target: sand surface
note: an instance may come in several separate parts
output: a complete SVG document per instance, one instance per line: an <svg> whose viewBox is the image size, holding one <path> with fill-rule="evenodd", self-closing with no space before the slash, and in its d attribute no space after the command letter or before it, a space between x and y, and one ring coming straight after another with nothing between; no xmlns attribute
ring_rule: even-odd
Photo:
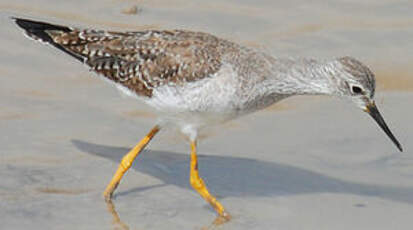
<svg viewBox="0 0 413 230"><path fill-rule="evenodd" d="M413 59L413 22L411 1L320 1L291 0L287 1L219 1L156 0L152 1L116 0L63 1L39 0L0 0L0 229L227 229L336 230L363 229L386 230L411 229L413 222L413 174L412 135L413 69L410 64ZM377 105L406 151L400 154L371 118L348 103L325 97L296 97L254 114L239 119L207 132L199 146L200 171L209 187L233 216L232 222L218 227L210 226L215 217L214 211L189 187L189 144L173 131L163 131L140 156L117 189L112 207L106 206L101 194L115 170L120 159L155 123L152 110L134 99L122 97L115 89L93 77L86 68L61 52L26 39L10 20L10 16L22 16L75 26L122 30L182 28L209 32L283 57L296 56L327 58L349 55L357 57L371 67L378 79Z"/></svg>

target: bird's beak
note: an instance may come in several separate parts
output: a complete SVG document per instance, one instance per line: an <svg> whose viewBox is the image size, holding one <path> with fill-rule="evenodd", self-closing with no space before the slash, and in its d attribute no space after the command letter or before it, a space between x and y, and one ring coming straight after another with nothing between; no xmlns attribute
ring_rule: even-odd
<svg viewBox="0 0 413 230"><path fill-rule="evenodd" d="M370 115L378 124L393 142L402 153L403 150L401 145L392 133L386 124L384 120L376 106L374 102L375 101L373 101L366 105L365 111L370 114Z"/></svg>

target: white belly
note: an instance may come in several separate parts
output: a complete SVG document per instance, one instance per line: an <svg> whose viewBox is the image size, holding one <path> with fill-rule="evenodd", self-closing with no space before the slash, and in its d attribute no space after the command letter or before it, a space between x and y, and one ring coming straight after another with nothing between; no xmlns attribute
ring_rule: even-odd
<svg viewBox="0 0 413 230"><path fill-rule="evenodd" d="M239 84L238 80L235 76L236 73L229 67L224 66L215 74L198 81L185 83L181 85L165 85L155 89L151 98L144 101L159 111L161 115L164 114L167 119L175 119L182 120L186 123L190 122L198 126L208 125L212 123L219 123L233 118L238 114L237 109L240 99L237 95L237 91Z"/></svg>

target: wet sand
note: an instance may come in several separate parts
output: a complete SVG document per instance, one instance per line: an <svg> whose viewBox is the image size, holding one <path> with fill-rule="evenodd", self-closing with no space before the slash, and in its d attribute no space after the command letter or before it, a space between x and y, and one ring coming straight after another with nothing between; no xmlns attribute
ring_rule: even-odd
<svg viewBox="0 0 413 230"><path fill-rule="evenodd" d="M212 193L218 197L233 217L232 221L216 229L313 229L317 230L346 229L410 229L413 210L413 161L410 137L413 133L411 120L413 95L413 70L410 66L413 59L413 21L411 15L413 4L403 1L329 1L272 1L157 1L113 0L69 1L58 4L51 0L25 1L0 1L0 169L0 229L215 229L211 225L216 213L189 187L189 147L186 140L172 131L162 131L136 161L116 191L113 204L106 205L101 194L111 178L121 158L155 123L154 111L138 101L120 96L116 89L93 77L86 68L61 52L26 39L7 17L22 16L75 26L94 27L114 30L161 29L180 28L204 31L264 50L276 56L330 58L348 55L355 56L371 67L378 79L377 103L388 124L403 145L405 152L400 154L372 119L349 103L326 97L301 97L291 98L264 110L210 130L204 134L199 147L200 172ZM136 5L136 13L124 13Z"/></svg>

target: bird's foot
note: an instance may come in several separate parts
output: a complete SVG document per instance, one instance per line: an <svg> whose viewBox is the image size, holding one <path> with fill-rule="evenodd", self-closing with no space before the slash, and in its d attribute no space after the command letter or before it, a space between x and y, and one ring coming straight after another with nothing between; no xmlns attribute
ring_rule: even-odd
<svg viewBox="0 0 413 230"><path fill-rule="evenodd" d="M221 225L227 222L232 218L230 214L229 213L224 211L224 212L215 219L213 223L216 226Z"/></svg>

